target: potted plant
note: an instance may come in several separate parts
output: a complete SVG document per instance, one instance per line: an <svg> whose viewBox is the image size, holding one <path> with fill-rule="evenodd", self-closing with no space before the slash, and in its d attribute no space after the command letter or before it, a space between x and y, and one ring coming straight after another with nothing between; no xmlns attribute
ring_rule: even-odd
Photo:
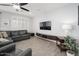
<svg viewBox="0 0 79 59"><path fill-rule="evenodd" d="M74 52L71 50L67 50L66 52L67 56L75 56Z"/></svg>
<svg viewBox="0 0 79 59"><path fill-rule="evenodd" d="M65 38L65 43L68 48L69 48L66 52L67 56L78 56L79 54L78 44L77 44L75 39L69 36L68 36L66 37Z"/></svg>

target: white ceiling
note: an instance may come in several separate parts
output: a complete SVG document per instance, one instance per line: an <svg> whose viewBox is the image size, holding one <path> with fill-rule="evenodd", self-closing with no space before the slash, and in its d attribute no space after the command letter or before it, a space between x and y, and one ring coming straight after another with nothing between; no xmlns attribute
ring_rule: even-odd
<svg viewBox="0 0 79 59"><path fill-rule="evenodd" d="M45 14L52 13L50 12L56 9L64 6L70 4L68 3L30 3L28 4L24 6L22 6L30 10L30 12L24 11L23 10L19 12L18 12L13 8L10 6L0 6L0 9L6 11L10 12L17 13L25 15L34 15L41 14Z"/></svg>
<svg viewBox="0 0 79 59"><path fill-rule="evenodd" d="M42 13L40 14L44 13L47 14L45 13L49 13L57 8L63 7L64 6L69 4L67 3L31 3L23 7L30 9L28 10L31 10L31 12L36 13L37 12L38 13Z"/></svg>

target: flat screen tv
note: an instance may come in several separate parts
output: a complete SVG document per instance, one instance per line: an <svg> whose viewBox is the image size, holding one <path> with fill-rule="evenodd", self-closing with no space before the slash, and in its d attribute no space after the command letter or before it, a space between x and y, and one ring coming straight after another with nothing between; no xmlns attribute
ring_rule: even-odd
<svg viewBox="0 0 79 59"><path fill-rule="evenodd" d="M51 30L51 21L46 21L44 22L40 22L40 30Z"/></svg>

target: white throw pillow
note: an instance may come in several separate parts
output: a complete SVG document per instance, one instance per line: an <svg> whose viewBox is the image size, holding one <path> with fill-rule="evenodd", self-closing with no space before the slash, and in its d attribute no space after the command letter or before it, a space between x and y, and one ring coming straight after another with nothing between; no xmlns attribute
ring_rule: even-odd
<svg viewBox="0 0 79 59"><path fill-rule="evenodd" d="M6 38L8 37L8 34L6 32L2 32L3 37Z"/></svg>
<svg viewBox="0 0 79 59"><path fill-rule="evenodd" d="M0 38L0 42L5 42L10 41L8 39Z"/></svg>

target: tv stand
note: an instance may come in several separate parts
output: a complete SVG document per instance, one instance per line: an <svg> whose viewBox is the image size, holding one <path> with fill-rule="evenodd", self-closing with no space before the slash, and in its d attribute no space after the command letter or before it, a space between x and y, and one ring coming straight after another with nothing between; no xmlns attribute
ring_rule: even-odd
<svg viewBox="0 0 79 59"><path fill-rule="evenodd" d="M64 42L64 39L60 39L59 37L55 36L49 35L38 33L36 33L36 36L40 37L44 39L46 39L50 41L57 42L55 41Z"/></svg>

